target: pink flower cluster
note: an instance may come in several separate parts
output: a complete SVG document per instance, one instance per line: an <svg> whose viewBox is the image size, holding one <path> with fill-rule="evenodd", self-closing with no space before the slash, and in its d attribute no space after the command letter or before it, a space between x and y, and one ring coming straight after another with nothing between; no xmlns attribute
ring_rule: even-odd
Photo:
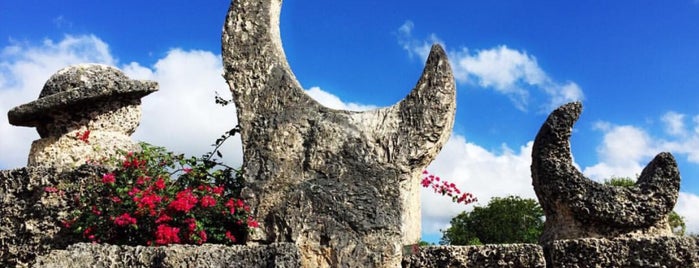
<svg viewBox="0 0 699 268"><path fill-rule="evenodd" d="M464 203L465 205L478 201L472 194L467 192L463 192L458 189L455 184L442 179L439 177L429 173L426 169L423 172L424 177L421 182L421 185L425 188L431 188L435 191L433 192L443 195L449 196L453 202L460 203Z"/></svg>
<svg viewBox="0 0 699 268"><path fill-rule="evenodd" d="M224 186L200 182L192 186L180 184L170 178L160 161L155 165L148 164L151 158L143 157L138 153L129 153L121 163L121 169L103 175L97 184L90 185L90 191L96 193L97 200L89 199L81 199L82 207L75 217L63 221L64 227L73 230L89 241L96 242L157 245L180 244L201 244L207 242L230 244L243 240L235 238L234 234L246 229L259 227L259 223L250 216L250 207L243 200L226 195ZM46 186L45 193L56 193L60 190Z"/></svg>

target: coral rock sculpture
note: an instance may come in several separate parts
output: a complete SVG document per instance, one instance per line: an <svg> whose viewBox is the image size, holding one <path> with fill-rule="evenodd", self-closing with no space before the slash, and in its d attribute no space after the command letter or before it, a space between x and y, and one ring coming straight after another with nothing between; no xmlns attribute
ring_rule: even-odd
<svg viewBox="0 0 699 268"><path fill-rule="evenodd" d="M139 124L141 115L140 98L159 89L156 82L131 80L116 68L98 64L81 64L63 68L48 79L37 100L14 108L8 112L9 123L19 126L36 127L41 139L34 141L30 151L28 166L45 166L60 169L71 169L83 164L88 160L99 160L113 156L120 150L135 150L139 148L131 141L130 136Z"/></svg>
<svg viewBox="0 0 699 268"><path fill-rule="evenodd" d="M651 237L672 234L668 224L668 216L677 201L680 181L680 176L676 162L670 153L660 153L644 168L634 187L617 187L601 184L588 179L573 165L569 141L573 126L582 111L582 103L577 102L564 105L552 112L539 131L533 146L531 169L534 189L546 215L546 222L540 242L549 242L554 240L596 237Z"/></svg>
<svg viewBox="0 0 699 268"><path fill-rule="evenodd" d="M350 112L323 107L306 95L290 69L281 44L279 29L281 0L237 0L232 2L223 30L222 49L225 77L233 94L237 109L244 154L243 174L247 181L247 188L243 190L255 209L254 214L261 223L261 230L250 237L249 241L262 243L279 242L293 242L300 246L303 265L309 267L345 266L349 267L400 266L402 246L418 242L420 235L420 214L419 177L422 170L436 155L448 138L453 126L455 107L455 87L451 68L442 47L433 46L422 75L413 91L403 100L393 106L364 112Z"/></svg>

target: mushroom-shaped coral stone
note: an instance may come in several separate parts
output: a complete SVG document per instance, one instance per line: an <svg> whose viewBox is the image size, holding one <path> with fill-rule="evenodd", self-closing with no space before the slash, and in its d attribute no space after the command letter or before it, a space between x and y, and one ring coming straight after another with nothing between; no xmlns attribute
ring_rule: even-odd
<svg viewBox="0 0 699 268"><path fill-rule="evenodd" d="M120 150L128 151L137 149L136 145L131 141L130 136L139 124L141 114L140 105L142 97L158 90L157 82L150 81L141 81L129 79L124 73L113 67L97 64L80 64L61 69L47 81L37 100L15 107L7 113L10 124L19 126L36 127L41 139L34 141L29 157L29 166L50 166L60 168L70 168L83 164L88 160L99 160L113 156Z"/></svg>

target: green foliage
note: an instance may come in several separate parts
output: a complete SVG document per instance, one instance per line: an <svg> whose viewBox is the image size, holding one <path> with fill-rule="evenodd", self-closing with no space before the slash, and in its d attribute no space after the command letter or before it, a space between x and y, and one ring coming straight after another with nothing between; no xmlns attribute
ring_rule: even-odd
<svg viewBox="0 0 699 268"><path fill-rule="evenodd" d="M686 227L684 220L685 219L673 210L669 215L669 224L672 230L675 235L681 236L685 235ZM612 177L609 179L604 181L604 184L609 185L620 187L630 187L635 186L635 181L630 178L626 177Z"/></svg>
<svg viewBox="0 0 699 268"><path fill-rule="evenodd" d="M604 181L604 184L609 185L621 187L631 187L635 185L635 181L630 178L626 177L614 177L614 176L609 179Z"/></svg>
<svg viewBox="0 0 699 268"><path fill-rule="evenodd" d="M675 235L681 236L685 235L686 229L686 225L684 221L684 218L674 211L672 211L669 215L669 225L671 226L672 230Z"/></svg>
<svg viewBox="0 0 699 268"><path fill-rule="evenodd" d="M506 243L537 243L540 236L543 230L544 214L542 209L536 200L532 199L525 199L515 196L509 196L504 198L496 197L490 200L487 206L481 207L476 206L471 212L463 212L451 220L451 227L443 231L443 236L439 244L464 245L497 244Z"/></svg>
<svg viewBox="0 0 699 268"><path fill-rule="evenodd" d="M421 247L426 246L431 246L435 244L433 243L427 242L427 241L422 240L417 244Z"/></svg>

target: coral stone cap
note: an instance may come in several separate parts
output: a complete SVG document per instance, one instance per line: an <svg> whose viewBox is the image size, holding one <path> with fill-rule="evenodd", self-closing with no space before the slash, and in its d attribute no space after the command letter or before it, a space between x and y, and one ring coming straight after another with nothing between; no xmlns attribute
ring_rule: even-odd
<svg viewBox="0 0 699 268"><path fill-rule="evenodd" d="M117 101L121 99L137 99L158 90L158 84L153 81L142 81L129 79L125 74L116 68L110 66L98 64L80 64L63 68L50 77L44 86L37 100L15 107L8 112L9 123L18 126L37 126L50 117L51 113L67 109L71 106L84 104L107 99L113 99Z"/></svg>

